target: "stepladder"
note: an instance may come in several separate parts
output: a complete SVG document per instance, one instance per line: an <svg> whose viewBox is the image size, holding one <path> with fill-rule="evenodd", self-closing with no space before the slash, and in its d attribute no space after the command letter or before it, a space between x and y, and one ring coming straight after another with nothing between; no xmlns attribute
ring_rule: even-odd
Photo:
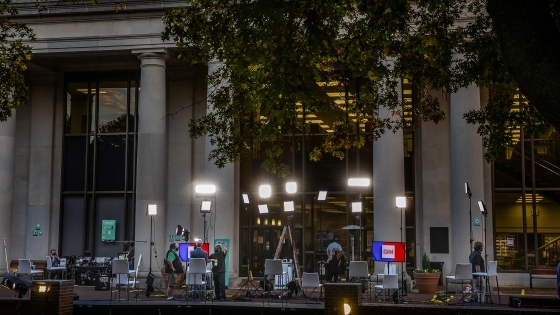
<svg viewBox="0 0 560 315"><path fill-rule="evenodd" d="M299 266L298 256L297 249L294 244L292 231L289 225L284 226L284 227L279 240L276 251L273 258L277 260L282 250L286 236L286 233L288 233L292 249L293 261L293 269L295 269L296 279L297 283L301 288L301 280Z"/></svg>

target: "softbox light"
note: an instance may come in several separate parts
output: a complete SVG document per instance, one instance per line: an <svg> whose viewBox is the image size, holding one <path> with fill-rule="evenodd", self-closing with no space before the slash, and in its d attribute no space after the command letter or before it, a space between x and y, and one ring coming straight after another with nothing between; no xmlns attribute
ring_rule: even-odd
<svg viewBox="0 0 560 315"><path fill-rule="evenodd" d="M287 212L293 212L295 210L294 206L294 202L292 201L287 201L285 202L284 203L284 211Z"/></svg>
<svg viewBox="0 0 560 315"><path fill-rule="evenodd" d="M202 201L201 205L200 212L204 213L208 213L211 212L211 201Z"/></svg>
<svg viewBox="0 0 560 315"><path fill-rule="evenodd" d="M258 205L259 213L264 214L269 212L268 209L267 205L265 204L261 205Z"/></svg>

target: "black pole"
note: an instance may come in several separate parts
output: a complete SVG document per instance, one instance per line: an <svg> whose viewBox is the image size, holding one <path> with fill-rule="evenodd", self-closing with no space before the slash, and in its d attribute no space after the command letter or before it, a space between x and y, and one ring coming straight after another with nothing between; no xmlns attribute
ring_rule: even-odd
<svg viewBox="0 0 560 315"><path fill-rule="evenodd" d="M470 256L470 254L471 250L473 249L473 244L474 240L472 226L472 195L468 182L465 182L465 187L466 193L468 197L469 201L469 219L470 239L470 247L468 251Z"/></svg>

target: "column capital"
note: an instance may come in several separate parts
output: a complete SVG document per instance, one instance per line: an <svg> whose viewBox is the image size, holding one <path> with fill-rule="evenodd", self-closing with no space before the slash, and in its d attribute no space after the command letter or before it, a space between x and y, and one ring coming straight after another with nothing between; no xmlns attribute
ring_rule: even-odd
<svg viewBox="0 0 560 315"><path fill-rule="evenodd" d="M153 66L166 67L166 61L170 58L166 50L159 49L155 50L143 50L133 51L141 61L141 67L148 66Z"/></svg>

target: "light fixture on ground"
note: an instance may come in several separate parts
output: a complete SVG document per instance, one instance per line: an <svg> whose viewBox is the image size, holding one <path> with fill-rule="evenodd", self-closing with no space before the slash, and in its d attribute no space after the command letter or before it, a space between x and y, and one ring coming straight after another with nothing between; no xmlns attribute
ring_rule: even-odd
<svg viewBox="0 0 560 315"><path fill-rule="evenodd" d="M263 205L258 205L259 212L260 214L264 214L269 213L268 208L269 207L265 204L261 204Z"/></svg>
<svg viewBox="0 0 560 315"><path fill-rule="evenodd" d="M288 201L284 202L284 211L287 212L293 212L295 211L294 202L292 201Z"/></svg>
<svg viewBox="0 0 560 315"><path fill-rule="evenodd" d="M210 213L211 211L212 202L210 201L202 201L200 207L200 212L202 213L204 222L204 229L203 238L203 242L208 242L207 235L207 225L206 214Z"/></svg>
<svg viewBox="0 0 560 315"><path fill-rule="evenodd" d="M406 197L396 197L396 208L400 209L401 214L400 235L400 240L403 244L403 233L404 235L404 240L405 256L404 263L401 263L401 267L402 273L401 277L402 281L401 286L401 292L400 297L403 297L407 295L407 291L405 290L406 286L406 272L405 268L406 264L406 256L407 251L406 242L406 231L403 232L403 224L407 219L403 216L403 212L407 205ZM404 225L406 228L406 223Z"/></svg>
<svg viewBox="0 0 560 315"><path fill-rule="evenodd" d="M360 203L360 211L354 211L354 205L352 205L352 212L357 214L359 220L359 224L360 228L358 240L359 244L359 260L362 260L362 233L361 229L362 221L362 207L361 203L362 199L362 195L361 191L358 195L358 199ZM348 184L348 188L353 187L370 187L370 178L349 178L347 184ZM354 260L354 256L353 254L352 260ZM354 250L354 248L351 249Z"/></svg>
<svg viewBox="0 0 560 315"><path fill-rule="evenodd" d="M201 198L214 198L214 210L216 210L216 204L215 206L216 196L216 186L212 184L199 184L195 186L196 197ZM201 202L200 207L200 212L202 213L204 220L203 242L207 243L208 239L206 214L210 213L212 208L212 201L205 200Z"/></svg>
<svg viewBox="0 0 560 315"><path fill-rule="evenodd" d="M157 208L157 204L148 204L146 207L146 212L150 217L150 253L153 253L157 260L157 252L153 249L154 245L153 236L154 228L154 218L157 214L158 210ZM154 291L154 288L163 294L166 294L162 290L157 287L153 285L153 280L155 277L152 272L152 254L150 254L149 270L148 279L146 282L147 285L146 290L146 296L149 297L150 293Z"/></svg>
<svg viewBox="0 0 560 315"><path fill-rule="evenodd" d="M362 211L362 202L352 202L351 207L352 214L353 213L361 213Z"/></svg>

